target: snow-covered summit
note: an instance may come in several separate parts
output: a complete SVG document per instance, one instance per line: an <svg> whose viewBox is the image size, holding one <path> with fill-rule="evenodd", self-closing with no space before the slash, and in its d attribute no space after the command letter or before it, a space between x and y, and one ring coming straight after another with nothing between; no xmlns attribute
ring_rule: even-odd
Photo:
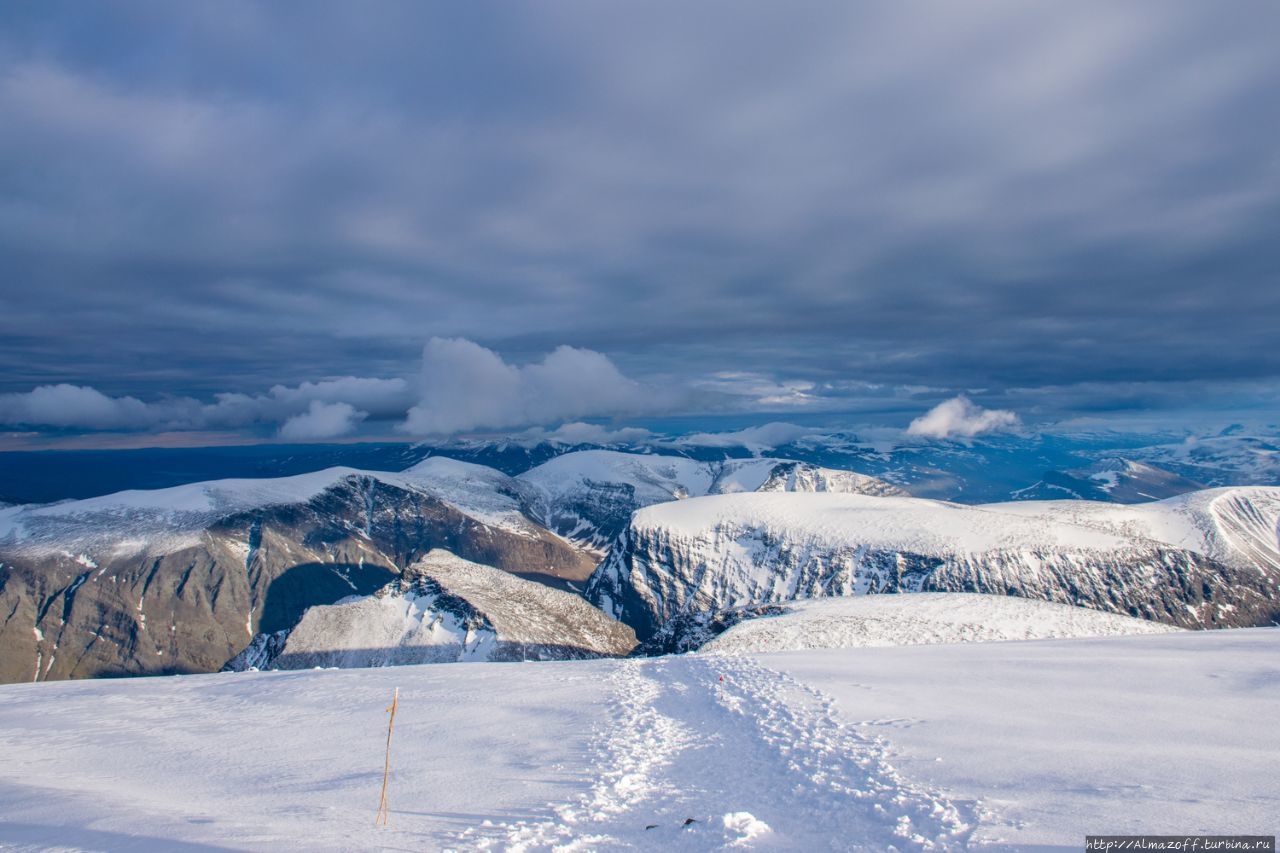
<svg viewBox="0 0 1280 853"><path fill-rule="evenodd" d="M974 553L990 550L1062 546L1093 549L1119 548L1126 539L1105 529L1076 524L1047 515L1025 515L925 499L901 497L873 497L855 494L786 494L760 493L745 495L715 496L678 505L656 505L637 512L632 523L635 531L663 530L674 536L700 539L731 527L755 529L820 545L855 541L863 547L924 552Z"/></svg>
<svg viewBox="0 0 1280 853"><path fill-rule="evenodd" d="M908 497L871 497L855 494L767 494L715 496L678 505L656 505L637 512L632 525L637 531L662 529L672 535L694 538L710 536L729 527L749 528L782 534L819 545L855 542L863 547L929 553L979 553L994 550L1066 548L1106 551L1131 547L1137 539L1158 543L1241 566L1261 559L1266 567L1280 569L1280 487L1243 487L1200 491L1148 504L1124 505L1085 501L1030 501L972 506Z"/></svg>
<svg viewBox="0 0 1280 853"><path fill-rule="evenodd" d="M1088 501L1019 502L987 505L987 509L1029 518L1052 519L1074 525L1112 532L1128 538L1147 539L1192 551L1218 561L1238 566L1253 564L1280 571L1280 487L1239 487L1201 490L1150 503L1121 505Z"/></svg>
<svg viewBox="0 0 1280 853"><path fill-rule="evenodd" d="M1181 625L1204 627L1265 624L1280 616L1280 488L1255 487L1197 492L1152 504L1128 506L1074 501L969 506L922 499L841 494L737 494L705 497L642 509L591 580L586 595L598 605L632 625L646 641L677 616L752 604L875 592L956 591L997 593L1083 605Z"/></svg>
<svg viewBox="0 0 1280 853"><path fill-rule="evenodd" d="M376 474L378 478L386 482L421 491L457 508L466 514L487 524L515 532L526 531L529 526L525 511L525 503L521 497L522 489L517 480L493 468L440 456L431 456L399 474Z"/></svg>
<svg viewBox="0 0 1280 853"><path fill-rule="evenodd" d="M261 507L306 502L348 477L366 474L353 468L334 467L320 471L281 478L216 480L154 490L131 490L98 497L41 505L20 505L0 509L0 544L34 550L79 548L157 539L170 543L190 535L227 516Z"/></svg>
<svg viewBox="0 0 1280 853"><path fill-rule="evenodd" d="M644 507L708 495L789 491L835 492L877 495L903 495L900 489L871 476L785 460L764 458L700 461L683 457L626 453L604 450L587 450L562 455L518 476L535 516L552 529L573 539L603 550L627 524L633 512Z"/></svg>
<svg viewBox="0 0 1280 853"><path fill-rule="evenodd" d="M214 480L155 490L131 490L98 497L46 505L25 505L0 508L0 544L35 552L136 546L170 549L195 540L195 535L215 522L235 514L268 507L303 504L355 477L435 498L483 524L518 534L535 535L531 521L524 516L513 479L491 468L441 457L430 457L403 472L368 471L346 467L334 467L312 473L278 478Z"/></svg>
<svg viewBox="0 0 1280 853"><path fill-rule="evenodd" d="M521 481L535 485L550 495L563 495L586 483L628 485L635 489L639 500L655 503L696 496L759 491L812 491L857 492L869 494L905 494L901 489L870 476L773 458L729 459L718 461L700 461L684 457L629 453L605 450L589 450L565 454L518 476Z"/></svg>

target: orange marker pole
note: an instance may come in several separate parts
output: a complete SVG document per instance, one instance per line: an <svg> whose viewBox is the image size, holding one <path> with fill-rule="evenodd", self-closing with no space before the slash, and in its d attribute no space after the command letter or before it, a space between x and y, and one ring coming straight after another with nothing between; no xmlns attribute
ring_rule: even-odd
<svg viewBox="0 0 1280 853"><path fill-rule="evenodd" d="M389 777L390 749L394 719L398 705L398 686L393 694L393 702L386 710L390 715L388 727L386 755L380 805L375 821L375 825L389 825L389 809L387 797L387 790Z"/></svg>

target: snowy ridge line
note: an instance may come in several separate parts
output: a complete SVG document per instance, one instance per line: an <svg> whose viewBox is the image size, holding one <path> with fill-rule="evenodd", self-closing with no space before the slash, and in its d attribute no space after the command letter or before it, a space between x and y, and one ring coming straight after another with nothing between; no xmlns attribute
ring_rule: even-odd
<svg viewBox="0 0 1280 853"><path fill-rule="evenodd" d="M855 494L794 493L784 496L765 493L709 496L677 506L661 504L636 512L632 527L638 531L663 530L693 540L731 529L785 530L815 542L847 541L851 536L867 546L934 553L973 553L1001 549L1041 549L1049 545L1103 551L1132 546L1138 540L1169 545L1223 561L1239 558L1239 540L1259 542L1277 566L1276 542L1280 535L1280 487L1241 487L1205 490L1146 504L1117 504L1076 500L965 505L911 497L871 497Z"/></svg>
<svg viewBox="0 0 1280 853"><path fill-rule="evenodd" d="M680 456L629 453L609 450L585 450L562 455L518 475L515 479L537 488L547 496L558 497L587 483L625 483L636 489L638 497L648 502L669 500L701 495L772 490L796 490L798 483L803 491L846 491L858 488L878 491L885 494L904 494L901 490L872 476L843 470L826 469L812 464L777 458L730 459L714 461L702 461Z"/></svg>
<svg viewBox="0 0 1280 853"><path fill-rule="evenodd" d="M47 505L23 505L0 509L0 544L33 554L86 549L171 549L198 542L200 532L214 523L238 513L275 506L305 503L348 480L363 479L435 498L482 523L518 535L537 537L533 523L523 516L519 500L507 493L507 477L493 469L441 457L431 457L403 472L371 471L342 467L282 478L214 480L155 490L133 490L92 498Z"/></svg>
<svg viewBox="0 0 1280 853"><path fill-rule="evenodd" d="M1037 518L1105 531L1134 539L1145 539L1196 552L1222 562L1239 564L1242 554L1248 554L1247 559L1280 568L1280 554L1276 551L1280 536L1280 487L1245 486L1201 490L1143 504L1112 504L1094 501L1031 501L987 505L983 508L1026 518Z"/></svg>
<svg viewBox="0 0 1280 853"><path fill-rule="evenodd" d="M857 491L878 494L899 494L896 488L869 476L778 459L761 459L700 462L681 457L598 450L566 453L514 478L490 467L434 455L401 472L373 471L340 466L304 474L276 478L211 480L155 490L131 490L103 496L44 505L0 506L0 544L34 554L86 549L175 549L197 543L199 531L233 514L274 506L305 503L340 484L358 478L429 496L445 503L485 525L532 539L544 534L542 526L581 545L603 549L615 531L602 538L596 527L600 519L580 517L587 503L599 514L598 491L627 492L626 505L615 509L623 526L635 507L705 494L763 490Z"/></svg>
<svg viewBox="0 0 1280 853"><path fill-rule="evenodd" d="M1280 496L1268 495L1254 495L1255 489L1241 495L1239 490L1233 490L1215 498L1209 505L1209 511L1215 523L1214 531L1221 540L1224 551L1241 554L1258 565L1260 573L1264 567L1280 572Z"/></svg>
<svg viewBox="0 0 1280 853"><path fill-rule="evenodd" d="M888 762L885 743L865 738L839 720L830 697L739 655L622 662L611 679L611 723L596 730L593 760L597 782L575 801L549 805L544 820L485 825L459 833L458 841L484 850L559 851L654 849L685 851L749 848L760 844L783 849L934 852L962 850L976 822L974 804L955 804L938 793L907 782Z"/></svg>

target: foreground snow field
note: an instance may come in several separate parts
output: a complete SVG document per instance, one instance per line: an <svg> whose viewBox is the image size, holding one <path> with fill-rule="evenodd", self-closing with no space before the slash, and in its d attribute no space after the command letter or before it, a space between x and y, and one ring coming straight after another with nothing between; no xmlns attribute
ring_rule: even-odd
<svg viewBox="0 0 1280 853"><path fill-rule="evenodd" d="M241 674L4 686L0 697L0 850L231 850L866 849L1080 850L1086 833L1275 833L1280 827L1280 785L1274 767L1280 751L1280 630L1253 629L1109 638L613 660ZM389 700L396 685L402 689L392 748L391 826L375 828Z"/></svg>

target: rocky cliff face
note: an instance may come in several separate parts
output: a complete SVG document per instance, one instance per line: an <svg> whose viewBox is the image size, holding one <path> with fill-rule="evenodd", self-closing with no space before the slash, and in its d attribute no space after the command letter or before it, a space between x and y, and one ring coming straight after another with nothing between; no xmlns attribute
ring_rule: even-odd
<svg viewBox="0 0 1280 853"><path fill-rule="evenodd" d="M641 640L656 649L692 615L741 606L808 598L887 592L949 591L991 593L1081 605L1180 626L1197 628L1266 625L1280 618L1280 533L1280 489L1254 488L1203 492L1146 505L1124 507L1073 502L968 507L915 499L827 495L731 495L651 508L638 513L588 584L587 598L636 629Z"/></svg>
<svg viewBox="0 0 1280 853"><path fill-rule="evenodd" d="M407 482L387 482L371 474L338 471L317 484L315 476L300 490L266 495L268 506L251 505L264 497L217 484L119 496L40 508L10 508L0 547L0 682L69 678L215 671L258 635L291 628L309 606L376 591L433 548L444 547L467 558L554 585L584 580L595 564L592 557L527 520L517 525L471 515Z"/></svg>
<svg viewBox="0 0 1280 853"><path fill-rule="evenodd" d="M228 669L302 669L320 666L345 668L464 661L556 660L625 655L637 644L633 630L609 618L577 596L530 582L493 568L462 560L444 550L435 550L407 569L402 577L369 596L351 598L340 603L310 608L292 631L260 636L253 646L230 663Z"/></svg>

